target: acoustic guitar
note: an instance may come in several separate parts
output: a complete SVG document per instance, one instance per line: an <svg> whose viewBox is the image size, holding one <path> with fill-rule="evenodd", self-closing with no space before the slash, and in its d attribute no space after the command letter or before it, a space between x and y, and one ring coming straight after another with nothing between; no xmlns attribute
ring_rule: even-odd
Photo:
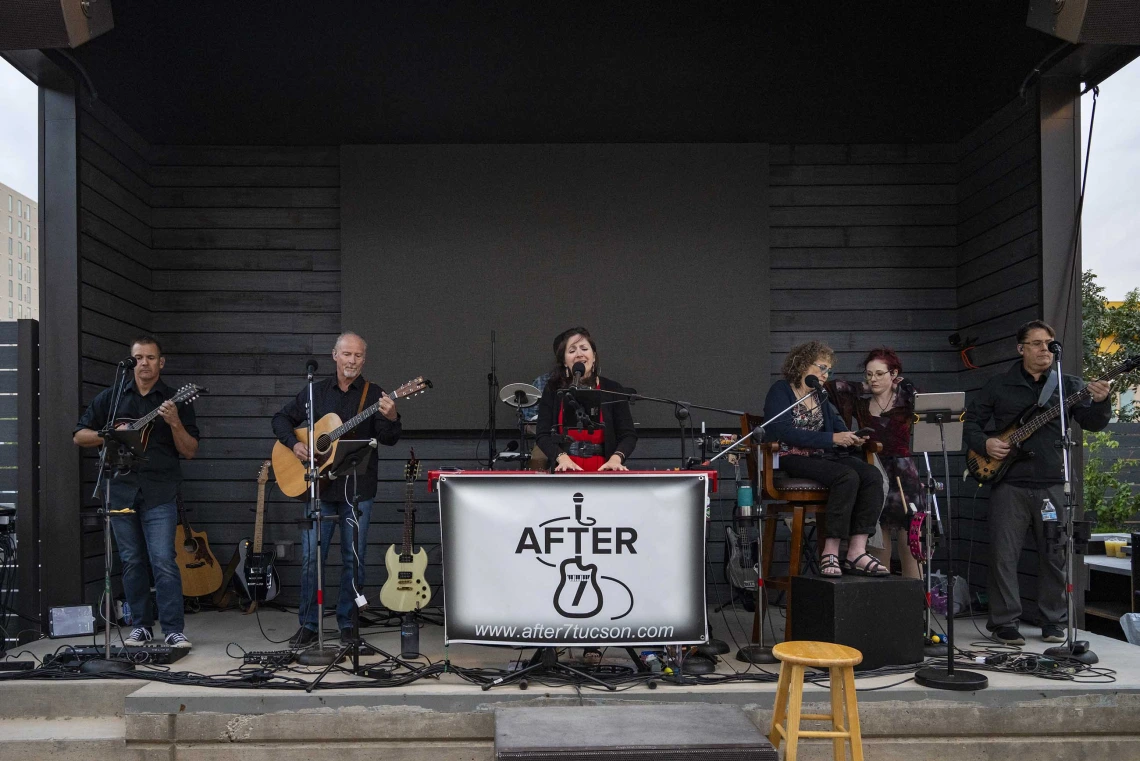
<svg viewBox="0 0 1140 761"><path fill-rule="evenodd" d="M1011 445L1011 451L1005 458L998 460L972 450L968 451L966 459L969 474L981 484L989 483L995 484L1001 480L1010 466L1024 457L1020 449L1021 444L1046 424L1061 414L1060 402L1037 413L1040 408L1035 404L1023 412L1016 421L1000 432L988 435L989 438L997 438ZM1140 367L1140 355L1135 355L1121 362L1098 380L1106 382ZM1065 411L1092 397L1087 387L1079 392L1065 396Z"/></svg>
<svg viewBox="0 0 1140 761"><path fill-rule="evenodd" d="M381 603L390 610L396 612L408 612L420 609L430 601L432 592L424 577L428 560L427 554L423 548L412 550L415 517L414 496L414 485L421 472L421 466L412 449L405 469L406 491L403 542L397 550L397 545L391 545L387 550L385 561L388 577L380 592Z"/></svg>
<svg viewBox="0 0 1140 761"><path fill-rule="evenodd" d="M235 575L244 593L252 602L246 614L254 612L261 601L270 601L276 598L280 590L280 578L274 565L275 551L262 552L264 522L265 492L270 463L267 459L262 465L258 477L258 491L254 534L252 540L247 538L238 543L239 562L235 571Z"/></svg>
<svg viewBox="0 0 1140 761"><path fill-rule="evenodd" d="M181 575L183 596L197 597L211 594L222 585L222 568L210 549L206 533L195 531L190 526L183 503L181 493L177 495L177 505L179 523L176 527L175 536L176 561Z"/></svg>
<svg viewBox="0 0 1140 761"><path fill-rule="evenodd" d="M431 381L419 376L405 383L392 392L382 396L377 402L365 408L357 415L343 423L337 414L330 413L317 420L314 425L315 446L311 448L318 466L318 478L334 463L338 440L377 413L384 396L393 400L411 397L425 392L432 387ZM305 478L307 467L290 448L277 441L272 450L272 464L277 483L282 492L290 497L300 497L308 491L308 484ZM295 428L294 433L302 443L308 444L308 427Z"/></svg>

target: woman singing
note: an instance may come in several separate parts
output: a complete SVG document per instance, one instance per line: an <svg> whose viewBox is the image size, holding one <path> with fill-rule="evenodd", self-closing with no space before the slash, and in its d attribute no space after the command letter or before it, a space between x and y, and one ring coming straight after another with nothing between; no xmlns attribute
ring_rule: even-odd
<svg viewBox="0 0 1140 761"><path fill-rule="evenodd" d="M850 453L847 448L860 446L866 441L848 430L835 407L815 393L797 404L791 411L776 417L811 390L807 383L808 375L824 381L829 375L834 361L834 352L825 344L813 341L793 347L785 359L782 370L785 379L774 382L767 395L764 413L770 435L781 443L779 468L792 477L811 479L828 487L823 549L820 566L821 575L832 577L845 573L862 576L887 576L890 572L878 559L866 552L868 536L874 532L884 499L882 479L878 469ZM838 554L842 539L849 540L845 559L841 563Z"/></svg>
<svg viewBox="0 0 1140 761"><path fill-rule="evenodd" d="M906 534L910 523L910 515L897 483L901 480L907 502L920 503L923 497L921 480L909 449L915 390L913 384L903 378L901 360L891 348L879 348L871 351L863 361L864 383L858 384L837 380L826 384L844 421L855 420L858 428L870 428L875 431L868 438L882 444L880 460L888 476L888 489L885 507L879 519L884 531L885 549L872 551L886 566L890 563L892 539L896 537L903 577L921 578L919 565L907 546Z"/></svg>
<svg viewBox="0 0 1140 761"><path fill-rule="evenodd" d="M563 332L555 347L555 369L543 392L538 409L536 443L554 465L554 471L591 471L628 470L624 463L636 446L637 438L628 402L623 398L602 393L597 390L623 392L621 384L600 376L596 343L585 328L577 327ZM576 394L569 389L574 385L574 370L579 364L580 379L577 385L581 392Z"/></svg>

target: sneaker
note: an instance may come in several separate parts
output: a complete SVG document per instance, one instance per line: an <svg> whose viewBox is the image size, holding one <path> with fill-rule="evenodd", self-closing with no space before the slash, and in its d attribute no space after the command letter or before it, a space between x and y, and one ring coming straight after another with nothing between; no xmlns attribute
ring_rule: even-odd
<svg viewBox="0 0 1140 761"><path fill-rule="evenodd" d="M1016 627L1006 625L998 628L992 632L992 636L997 642L1007 645L1023 645L1025 641Z"/></svg>
<svg viewBox="0 0 1140 761"><path fill-rule="evenodd" d="M289 646L296 648L306 647L317 640L317 633L314 631L302 626L289 641Z"/></svg>
<svg viewBox="0 0 1140 761"><path fill-rule="evenodd" d="M188 640L182 632L175 632L168 634L165 638L165 644L170 647L175 648L189 649L192 647L192 643Z"/></svg>
<svg viewBox="0 0 1140 761"><path fill-rule="evenodd" d="M123 642L127 646L141 646L153 639L153 634L150 627L139 626L133 629L129 637Z"/></svg>
<svg viewBox="0 0 1140 761"><path fill-rule="evenodd" d="M1064 628L1056 624L1044 624L1042 627L1042 641L1050 643L1063 643L1068 639Z"/></svg>

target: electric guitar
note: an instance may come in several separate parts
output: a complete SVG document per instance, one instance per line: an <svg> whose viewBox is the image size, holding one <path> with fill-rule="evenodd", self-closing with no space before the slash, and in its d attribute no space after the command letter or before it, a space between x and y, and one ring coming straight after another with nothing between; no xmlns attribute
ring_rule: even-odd
<svg viewBox="0 0 1140 761"><path fill-rule="evenodd" d="M414 497L414 485L421 472L421 464L415 457L413 449L405 468L406 491L403 542L398 551L396 545L391 545L387 550L385 561L388 577L380 592L380 599L383 606L394 612L408 612L422 608L431 600L432 592L424 577L428 560L427 554L423 548L412 550L415 515Z"/></svg>
<svg viewBox="0 0 1140 761"><path fill-rule="evenodd" d="M180 492L176 498L179 522L175 530L175 541L176 561L181 575L183 595L187 597L197 597L211 594L222 585L222 568L210 549L206 533L193 530L189 524Z"/></svg>
<svg viewBox="0 0 1140 761"><path fill-rule="evenodd" d="M262 464L258 477L258 489L256 515L253 539L243 539L238 546L239 561L235 570L235 575L244 593L252 602L246 614L256 611L259 601L270 601L277 597L280 590L280 578L274 565L275 551L263 552L262 547L264 522L265 492L270 463L268 459Z"/></svg>
<svg viewBox="0 0 1140 761"><path fill-rule="evenodd" d="M725 577L734 588L747 592L756 592L759 578L758 564L754 561L757 555L758 536L747 537L746 534L755 534L747 528L740 534L736 533L731 526L725 525L725 542L728 552L724 565Z"/></svg>
<svg viewBox="0 0 1140 761"><path fill-rule="evenodd" d="M139 453L145 451L153 426L153 421L161 415L158 406L156 408L142 417L136 419L130 418L119 418L115 420L113 428L118 429L125 426L126 430L139 433L139 444L135 447ZM196 400L200 395L208 393L208 389L192 383L188 383L179 388L169 400L175 404L189 404Z"/></svg>
<svg viewBox="0 0 1140 761"><path fill-rule="evenodd" d="M988 438L997 438L1011 445L1011 452L1004 458L999 460L971 450L966 454L967 465L970 475L981 484L989 483L996 484L1001 479L1012 464L1025 456L1020 451L1021 444L1042 427L1061 414L1061 406L1057 403L1042 411L1035 413L1039 406L1034 404L1022 413L1016 422ZM1106 381L1130 372L1140 366L1140 355L1135 355L1120 363L1098 380ZM1065 396L1066 413L1073 406L1091 397L1087 387L1079 392Z"/></svg>
<svg viewBox="0 0 1140 761"><path fill-rule="evenodd" d="M365 408L357 415L343 423L337 414L330 413L317 420L314 425L315 445L312 450L318 465L318 477L326 471L335 460L337 443L340 438L376 414L384 397L394 400L415 396L432 388L432 382L421 377L417 377L405 383L392 392L382 396L377 402ZM276 441L272 453L272 464L277 483L282 492L290 497L299 497L308 491L308 483L305 478L308 464L302 462L291 449ZM302 443L308 444L308 427L295 428L294 433Z"/></svg>

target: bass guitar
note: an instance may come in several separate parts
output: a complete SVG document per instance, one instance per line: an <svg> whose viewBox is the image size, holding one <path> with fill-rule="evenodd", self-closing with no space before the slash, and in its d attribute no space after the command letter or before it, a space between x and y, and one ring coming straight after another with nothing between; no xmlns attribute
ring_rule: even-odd
<svg viewBox="0 0 1140 761"><path fill-rule="evenodd" d="M968 470L971 476L980 483L996 484L1003 477L1010 466L1024 456L1020 451L1021 444L1038 430L1061 414L1060 402L1038 412L1039 407L1035 404L1023 412L1016 421L1000 432L990 435L989 438L997 438L1009 444L1011 448L1009 455L1000 460L989 457L988 454L969 451L966 458ZM1140 366L1140 354L1124 360L1098 380L1107 381L1130 372ZM1079 392L1065 396L1065 412L1075 405L1090 398L1090 393L1087 387Z"/></svg>
<svg viewBox="0 0 1140 761"><path fill-rule="evenodd" d="M136 445L132 440L132 446L139 455L146 449L153 426L154 421L161 415L160 408L156 408L142 417L136 419L130 418L117 418L112 426L116 429L123 429L132 432L137 432L139 441ZM208 389L192 383L188 383L179 388L169 400L175 404L189 404L196 400L200 395L208 393Z"/></svg>
<svg viewBox="0 0 1140 761"><path fill-rule="evenodd" d="M210 549L206 533L193 530L189 523L180 492L176 498L179 522L175 530L175 541L176 561L181 575L183 595L187 597L197 597L211 594L222 585L222 568Z"/></svg>
<svg viewBox="0 0 1140 761"><path fill-rule="evenodd" d="M238 546L239 561L235 570L235 576L245 596L252 600L247 614L255 611L259 602L274 600L280 591L280 578L274 565L275 551L263 552L262 547L264 521L265 493L271 461L267 460L262 463L258 476L258 488L255 527L252 540L248 538L242 540Z"/></svg>
<svg viewBox="0 0 1140 761"><path fill-rule="evenodd" d="M425 392L432 387L431 381L419 376L405 383L392 392L382 396L377 402L363 409L355 416L344 423L336 413L329 413L314 423L315 444L312 449L318 466L318 478L334 463L338 440L377 413L384 396L393 400L411 397ZM289 447L277 441L274 446L271 459L276 481L282 492L290 497L300 497L308 491L309 486L305 478L307 467ZM295 428L294 433L302 443L308 444L308 427Z"/></svg>
<svg viewBox="0 0 1140 761"><path fill-rule="evenodd" d="M403 540L402 546L392 545L387 550L385 561L388 577L380 591L381 604L393 612L408 612L422 608L431 600L432 592L425 579L428 558L424 548L412 549L415 518L414 485L421 472L421 465L411 450L405 470L406 489Z"/></svg>

